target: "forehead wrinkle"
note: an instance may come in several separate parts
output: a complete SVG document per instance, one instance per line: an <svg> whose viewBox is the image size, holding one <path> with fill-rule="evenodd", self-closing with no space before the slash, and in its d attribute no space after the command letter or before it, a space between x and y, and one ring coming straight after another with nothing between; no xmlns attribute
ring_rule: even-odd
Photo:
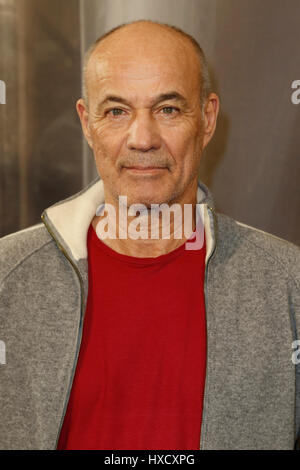
<svg viewBox="0 0 300 470"><path fill-rule="evenodd" d="M193 82L199 81L199 72L198 57L195 62L192 55L186 52L193 50L194 55L195 53L194 48L181 37L177 37L177 42L174 38L178 47L174 48L174 44L170 47L165 43L163 47L156 53L151 50L150 54L145 56L145 50L143 54L135 49L134 55L130 55L128 50L124 49L124 41L118 40L112 42L112 48L107 44L100 44L91 56L88 70L88 81L96 87L98 82L104 83L111 80L131 80L134 88L134 82L139 83L146 81L169 77L175 81L177 76L177 89L180 84L186 86L188 80L193 89L194 87ZM188 78L183 71L189 69ZM119 95L119 91L115 94Z"/></svg>
<svg viewBox="0 0 300 470"><path fill-rule="evenodd" d="M90 69L90 75L94 74L102 78L115 78L127 78L141 80L156 78L160 76L171 75L177 74L182 76L182 69L185 68L182 63L182 61L179 62L177 57L171 57L169 56L166 58L159 53L148 57L131 56L127 57L123 55L113 55L110 60L100 55L95 57L92 66Z"/></svg>
<svg viewBox="0 0 300 470"><path fill-rule="evenodd" d="M167 71L155 74L151 70L151 76L136 76L138 71L133 72L106 71L104 74L99 70L90 77L90 83L94 88L98 88L97 93L99 95L100 89L96 86L101 84L101 94L121 96L123 90L135 90L135 86L134 83L153 82L153 89L158 91L157 95L170 94L177 95L177 99L180 97L186 100L186 94L185 90L187 81L184 78L180 71ZM164 84L162 78L165 82L165 86Z"/></svg>
<svg viewBox="0 0 300 470"><path fill-rule="evenodd" d="M157 90L157 95L172 93L173 95L177 94L178 99L180 94L182 98L185 98L185 92L184 81L181 73L179 73L168 71L153 74L153 70L150 76L144 77L136 76L138 71L130 73L111 70L112 71L107 71L103 74L101 70L99 70L91 77L91 81L94 87L101 84L101 94L121 96L124 89L125 90L130 91L131 89L135 91L135 87L134 82L154 82L153 85L152 90ZM162 78L165 82L164 85ZM125 83L121 82L125 81Z"/></svg>

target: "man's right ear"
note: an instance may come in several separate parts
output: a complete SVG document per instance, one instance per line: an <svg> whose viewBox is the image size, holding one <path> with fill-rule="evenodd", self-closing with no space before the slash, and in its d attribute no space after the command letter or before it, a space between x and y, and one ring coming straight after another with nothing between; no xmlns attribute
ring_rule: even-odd
<svg viewBox="0 0 300 470"><path fill-rule="evenodd" d="M83 132L86 139L90 147L93 148L91 136L90 131L89 121L88 117L89 117L87 106L85 100L81 98L76 103L76 109L80 119Z"/></svg>

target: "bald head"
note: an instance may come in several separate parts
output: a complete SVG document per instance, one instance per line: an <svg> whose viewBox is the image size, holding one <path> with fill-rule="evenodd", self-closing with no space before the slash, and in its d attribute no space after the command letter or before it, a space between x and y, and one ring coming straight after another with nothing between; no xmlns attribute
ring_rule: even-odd
<svg viewBox="0 0 300 470"><path fill-rule="evenodd" d="M105 62L114 55L116 57L124 58L124 54L129 51L142 58L149 57L150 60L157 53L164 54L169 58L173 56L175 58L181 57L180 66L197 74L200 102L203 108L206 99L211 91L211 85L207 62L203 51L200 46L194 38L176 27L169 25L147 20L141 20L118 26L100 37L92 44L85 55L83 72L82 77L82 91L83 97L88 105L89 92L88 89L91 75L95 70L95 63ZM178 66L175 59L174 67Z"/></svg>

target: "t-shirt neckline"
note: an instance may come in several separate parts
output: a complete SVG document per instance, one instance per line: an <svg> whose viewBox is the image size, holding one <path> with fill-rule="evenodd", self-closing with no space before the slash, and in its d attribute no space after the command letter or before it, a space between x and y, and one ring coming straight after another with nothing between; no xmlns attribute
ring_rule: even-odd
<svg viewBox="0 0 300 470"><path fill-rule="evenodd" d="M196 234L195 230L189 239L178 247L168 253L160 255L156 257L136 257L128 255L123 254L116 251L104 243L98 236L91 222L88 232L88 239L93 243L95 247L103 253L120 261L121 262L133 265L147 266L152 265L159 264L170 261L170 260L182 255L186 251L191 251L186 249L186 245L187 241L191 243Z"/></svg>

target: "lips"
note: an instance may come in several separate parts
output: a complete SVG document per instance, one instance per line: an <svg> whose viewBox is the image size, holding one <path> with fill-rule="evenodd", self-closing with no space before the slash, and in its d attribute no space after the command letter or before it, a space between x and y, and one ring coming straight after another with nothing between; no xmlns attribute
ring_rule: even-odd
<svg viewBox="0 0 300 470"><path fill-rule="evenodd" d="M164 167L150 166L132 166L130 167L124 167L127 169L145 170L150 170L161 169L165 169Z"/></svg>

